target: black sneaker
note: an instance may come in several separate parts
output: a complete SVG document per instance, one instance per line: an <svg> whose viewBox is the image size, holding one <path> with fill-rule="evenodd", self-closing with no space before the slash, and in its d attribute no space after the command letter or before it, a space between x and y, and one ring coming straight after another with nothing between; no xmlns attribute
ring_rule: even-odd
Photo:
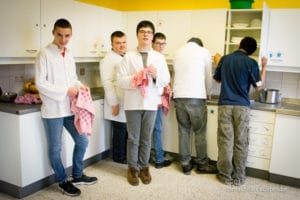
<svg viewBox="0 0 300 200"><path fill-rule="evenodd" d="M197 172L199 173L203 173L214 174L218 173L218 171L216 165L210 164L206 163L208 164L202 165L199 164L197 167Z"/></svg>
<svg viewBox="0 0 300 200"><path fill-rule="evenodd" d="M97 181L97 177L90 177L83 174L81 177L77 178L75 178L73 177L72 183L75 185L91 185L96 183Z"/></svg>
<svg viewBox="0 0 300 200"><path fill-rule="evenodd" d="M182 169L184 174L186 175L190 175L191 173L192 168L193 170L193 165L189 164L185 165L182 165Z"/></svg>
<svg viewBox="0 0 300 200"><path fill-rule="evenodd" d="M164 162L159 163L155 163L155 168L157 168L157 169L169 166L172 164L172 161L165 159L167 160L162 161Z"/></svg>
<svg viewBox="0 0 300 200"><path fill-rule="evenodd" d="M66 181L64 182L60 184L59 183L59 188L63 193L64 194L68 195L69 196L79 196L81 193L82 192L69 181Z"/></svg>

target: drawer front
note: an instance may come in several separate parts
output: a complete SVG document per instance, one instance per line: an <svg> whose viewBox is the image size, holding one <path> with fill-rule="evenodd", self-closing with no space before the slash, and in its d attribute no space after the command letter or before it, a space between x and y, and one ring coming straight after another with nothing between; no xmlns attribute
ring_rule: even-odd
<svg viewBox="0 0 300 200"><path fill-rule="evenodd" d="M252 146L254 145L249 145L248 151L248 155L251 156L257 157L259 158L263 158L270 159L271 155L271 150L273 149L265 147Z"/></svg>
<svg viewBox="0 0 300 200"><path fill-rule="evenodd" d="M250 141L249 140L249 145L254 146L263 147L272 148L273 137L271 136L266 135L254 134L250 133L249 137Z"/></svg>
<svg viewBox="0 0 300 200"><path fill-rule="evenodd" d="M251 122L251 120L249 124L250 134L255 134L266 135L273 136L274 128L274 124L265 123L255 122Z"/></svg>
<svg viewBox="0 0 300 200"><path fill-rule="evenodd" d="M256 110L251 110L250 113L250 122L259 122L270 123L274 124L275 118L275 112L262 111Z"/></svg>
<svg viewBox="0 0 300 200"><path fill-rule="evenodd" d="M249 155L246 162L246 166L248 167L264 170L269 171L270 167L270 160L268 159L259 158L250 156Z"/></svg>

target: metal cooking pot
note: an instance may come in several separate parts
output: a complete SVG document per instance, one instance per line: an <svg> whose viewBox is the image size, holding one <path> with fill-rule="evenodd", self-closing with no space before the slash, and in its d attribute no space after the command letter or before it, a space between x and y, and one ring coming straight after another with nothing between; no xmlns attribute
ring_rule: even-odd
<svg viewBox="0 0 300 200"><path fill-rule="evenodd" d="M268 89L266 88L260 91L259 99L261 103L275 104L280 102L281 100L281 94L278 89Z"/></svg>

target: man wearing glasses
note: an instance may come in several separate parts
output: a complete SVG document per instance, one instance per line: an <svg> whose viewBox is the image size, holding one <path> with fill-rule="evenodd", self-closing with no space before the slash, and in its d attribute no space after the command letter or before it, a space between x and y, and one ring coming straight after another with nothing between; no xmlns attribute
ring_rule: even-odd
<svg viewBox="0 0 300 200"><path fill-rule="evenodd" d="M149 21L141 21L137 26L136 32L137 36L138 44L137 48L133 51L127 53L121 61L119 76L118 80L120 87L124 89L124 108L127 121L128 138L127 143L127 160L128 164L127 179L130 184L136 186L139 184L139 176L143 184L148 184L151 182L151 177L149 169L149 162L151 146L151 138L155 120L156 117L157 105L161 103L161 98L160 89L166 86L170 82L170 77L167 64L164 56L151 48L153 37L155 30L153 23Z"/></svg>
<svg viewBox="0 0 300 200"><path fill-rule="evenodd" d="M150 162L154 162L155 164L155 168L162 168L171 165L172 161L169 160L164 158L164 152L162 146L162 125L163 109L163 105L159 103L153 132L153 145L155 152L156 153L151 153L151 157L155 157L155 159L150 159ZM159 32L156 32L153 38L152 44L152 48L162 54L166 46L166 37L163 33ZM163 88L161 88L161 94L163 94Z"/></svg>

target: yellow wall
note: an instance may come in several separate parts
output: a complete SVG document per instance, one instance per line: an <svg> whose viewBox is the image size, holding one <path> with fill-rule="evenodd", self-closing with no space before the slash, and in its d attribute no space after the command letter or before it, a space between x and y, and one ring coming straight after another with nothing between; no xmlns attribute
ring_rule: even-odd
<svg viewBox="0 0 300 200"><path fill-rule="evenodd" d="M124 11L135 11L158 10L184 10L203 9L226 8L230 8L230 4L229 0L152 0L148 1L144 0L75 0L82 2L96 5L117 10ZM252 8L257 9L261 9L264 1L265 1L270 8L300 8L300 0L253 0L256 1L252 4Z"/></svg>

